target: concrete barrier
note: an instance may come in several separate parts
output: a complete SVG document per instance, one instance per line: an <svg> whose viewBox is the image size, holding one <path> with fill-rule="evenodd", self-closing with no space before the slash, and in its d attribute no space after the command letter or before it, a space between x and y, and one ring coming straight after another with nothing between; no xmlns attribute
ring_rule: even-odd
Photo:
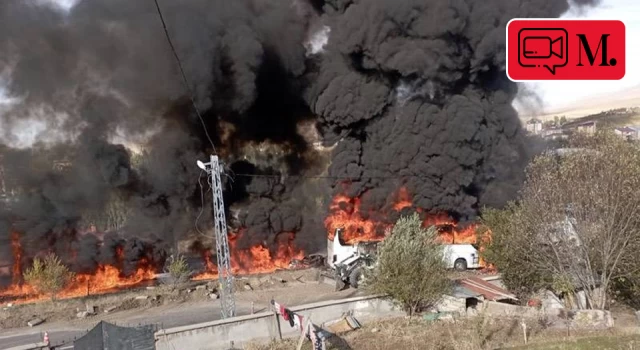
<svg viewBox="0 0 640 350"><path fill-rule="evenodd" d="M483 305L481 310L487 315L495 317L523 317L528 318L537 317L541 312L533 307L513 305L499 302L489 301L484 301Z"/></svg>
<svg viewBox="0 0 640 350"><path fill-rule="evenodd" d="M257 314L242 316L210 322L161 330L155 333L157 350L191 349L196 350L227 350L233 346L239 348L250 342L267 342L284 338L299 336L300 331L292 327L279 316L272 312L263 312ZM301 315L306 319L310 317L314 323L319 325L325 322L335 320L346 314L351 315L361 321L374 318L388 317L404 315L404 313L396 309L390 301L380 296L366 296L308 304L289 308L294 312Z"/></svg>

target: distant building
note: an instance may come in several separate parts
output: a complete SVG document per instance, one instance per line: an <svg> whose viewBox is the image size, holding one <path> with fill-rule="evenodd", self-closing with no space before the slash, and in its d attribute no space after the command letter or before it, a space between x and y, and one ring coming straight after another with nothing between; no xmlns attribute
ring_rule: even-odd
<svg viewBox="0 0 640 350"><path fill-rule="evenodd" d="M533 134L539 134L541 133L543 128L543 124L541 120L534 118L533 118L528 121L527 122L525 126L526 131Z"/></svg>
<svg viewBox="0 0 640 350"><path fill-rule="evenodd" d="M543 138L552 140L563 139L567 138L568 136L564 129L560 127L554 127L552 128L548 128L543 130L541 134Z"/></svg>
<svg viewBox="0 0 640 350"><path fill-rule="evenodd" d="M617 128L614 129L614 133L626 139L633 140L637 140L638 138L638 130L635 128L627 126L623 127Z"/></svg>
<svg viewBox="0 0 640 350"><path fill-rule="evenodd" d="M590 122L585 122L577 125L575 126L575 130L579 132L583 132L589 134L594 134L596 131L596 121L588 121Z"/></svg>

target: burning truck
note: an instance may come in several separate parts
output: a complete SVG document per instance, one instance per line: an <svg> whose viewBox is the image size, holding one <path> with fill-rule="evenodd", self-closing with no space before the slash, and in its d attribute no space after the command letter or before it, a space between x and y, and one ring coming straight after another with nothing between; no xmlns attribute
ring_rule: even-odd
<svg viewBox="0 0 640 350"><path fill-rule="evenodd" d="M379 240L369 241L362 241L351 244L346 244L342 238L342 233L343 229L339 228L334 231L333 239L329 238L327 242L327 263L334 272L334 277L336 281L336 290L342 290L347 284L354 288L358 288L362 281L364 270L371 268L375 264ZM479 256L479 251L471 244L444 244L444 252L443 257L447 268L463 271L469 269L478 269L482 267Z"/></svg>

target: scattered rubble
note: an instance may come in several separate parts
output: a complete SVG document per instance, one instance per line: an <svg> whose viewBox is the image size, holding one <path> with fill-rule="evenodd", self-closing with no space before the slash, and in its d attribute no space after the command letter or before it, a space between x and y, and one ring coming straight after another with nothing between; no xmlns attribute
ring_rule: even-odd
<svg viewBox="0 0 640 350"><path fill-rule="evenodd" d="M104 313L109 313L117 309L117 306L113 305L115 306L111 306L104 309Z"/></svg>
<svg viewBox="0 0 640 350"><path fill-rule="evenodd" d="M214 293L210 293L209 296L211 299L215 299L214 300L219 298L218 294Z"/></svg>
<svg viewBox="0 0 640 350"><path fill-rule="evenodd" d="M44 320L42 319L37 318L32 320L31 320L27 322L27 325L30 327L34 327L43 323L44 323Z"/></svg>
<svg viewBox="0 0 640 350"><path fill-rule="evenodd" d="M252 286L249 283L245 283L244 288L245 290L249 291L253 290Z"/></svg>
<svg viewBox="0 0 640 350"><path fill-rule="evenodd" d="M323 327L333 333L342 333L354 330L361 328L360 324L354 317L350 316L346 316L339 319L332 321L327 322L323 324Z"/></svg>
<svg viewBox="0 0 640 350"><path fill-rule="evenodd" d="M86 318L92 315L89 312L85 311L80 311L82 312L78 312L76 315L77 318L82 319Z"/></svg>
<svg viewBox="0 0 640 350"><path fill-rule="evenodd" d="M294 259L290 262L289 267L290 270L300 269L315 268L322 267L324 264L325 256L318 254L313 254L301 259Z"/></svg>
<svg viewBox="0 0 640 350"><path fill-rule="evenodd" d="M143 295L139 296L137 296L136 295L135 300L145 300L149 299L149 296Z"/></svg>
<svg viewBox="0 0 640 350"><path fill-rule="evenodd" d="M600 310L576 310L572 319L572 326L577 329L606 329L614 327L614 321L610 311Z"/></svg>
<svg viewBox="0 0 640 350"><path fill-rule="evenodd" d="M97 312L97 306L92 305L90 304L86 304L86 311L91 314L96 314Z"/></svg>

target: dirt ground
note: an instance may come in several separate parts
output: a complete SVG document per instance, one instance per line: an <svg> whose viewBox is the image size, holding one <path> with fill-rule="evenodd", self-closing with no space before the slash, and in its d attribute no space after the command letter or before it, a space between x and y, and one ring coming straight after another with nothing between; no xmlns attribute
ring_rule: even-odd
<svg viewBox="0 0 640 350"><path fill-rule="evenodd" d="M100 320L119 320L139 310L147 310L151 312L171 309L177 305L186 307L211 301L211 293L217 293L217 280L205 280L201 281L192 281L176 288L172 286L157 284L152 286L127 289L119 292L78 298L59 300L54 302L48 301L14 305L7 303L0 305L0 330L25 327L28 321L38 318L45 320L49 324L55 322L65 322L71 324L84 322L86 318L78 317L79 313L95 307L95 315L86 315L92 322ZM248 306L253 305L254 312L260 312L269 308L269 301L276 295L279 302L291 305L298 305L317 301L323 298L334 298L354 296L357 290L348 289L339 293L334 292L333 286L318 283L322 270L313 268L298 270L283 270L268 274L236 277L236 304ZM487 274L479 271L455 272L450 278L456 279Z"/></svg>
<svg viewBox="0 0 640 350"><path fill-rule="evenodd" d="M38 318L50 323L55 322L83 322L84 318L77 314L95 307L95 315L86 315L93 321L103 318L116 318L118 314L124 314L128 311L149 310L168 308L177 305L186 305L211 301L211 294L216 293L217 281L205 281L193 281L176 288L166 285L158 285L125 290L115 293L63 300L14 305L8 304L0 305L0 329L25 327L28 321ZM302 304L318 298L318 293L332 294L334 288L325 284L318 284L319 270L313 269L280 271L271 274L240 277L236 277L236 303L255 306L255 312L263 311L268 307L270 299L276 294L281 303ZM313 284L313 292L310 293L309 284ZM353 289L344 293L353 293Z"/></svg>
<svg viewBox="0 0 640 350"><path fill-rule="evenodd" d="M490 319L479 316L475 318L448 322L444 321L431 322L420 319L394 318L366 324L360 329L332 337L328 342L327 350L382 350L391 349L414 350L450 350L503 349L516 347L522 349L640 349L640 330L636 327L617 327L611 330L595 331L570 331L569 335L563 330L545 328L544 324L528 323L527 328L527 345L524 344L524 334L518 319ZM265 345L251 345L244 348L248 350L285 350L296 349L298 339L292 339ZM305 341L302 350L311 350L310 341Z"/></svg>

